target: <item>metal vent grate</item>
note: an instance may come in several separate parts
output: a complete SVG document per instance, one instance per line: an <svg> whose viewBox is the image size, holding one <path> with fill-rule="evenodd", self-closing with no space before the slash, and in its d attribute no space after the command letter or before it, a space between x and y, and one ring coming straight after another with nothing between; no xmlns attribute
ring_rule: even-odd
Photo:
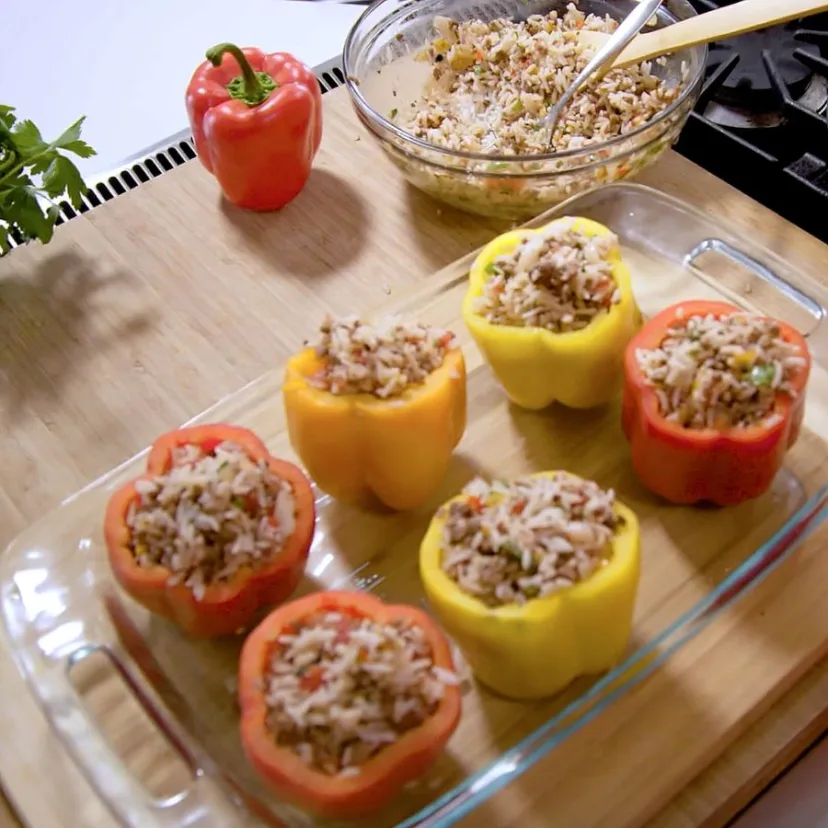
<svg viewBox="0 0 828 828"><path fill-rule="evenodd" d="M156 178L163 174L196 158L194 144L189 130L185 130L134 156L116 169L105 174L87 179L88 189L78 210L66 201L58 202L61 213L56 223L60 225ZM345 80L341 57L337 57L313 68L323 95L343 85ZM10 236L11 248L21 245L21 239Z"/></svg>

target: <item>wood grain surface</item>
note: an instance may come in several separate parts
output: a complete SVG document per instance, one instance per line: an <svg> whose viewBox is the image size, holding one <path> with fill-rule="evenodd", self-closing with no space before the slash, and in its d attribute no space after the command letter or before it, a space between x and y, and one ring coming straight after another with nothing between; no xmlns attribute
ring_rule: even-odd
<svg viewBox="0 0 828 828"><path fill-rule="evenodd" d="M0 262L0 364L3 414L0 538L4 543L71 493L141 449L159 432L177 425L276 365L321 313L365 310L405 294L414 283L484 243L504 225L445 209L404 185L357 125L343 91L325 96L326 133L316 169L304 195L278 215L260 216L239 212L221 203L214 182L196 163L188 164L60 229L50 247L28 246ZM691 759L658 770L661 795L626 789L616 813L620 827L651 817L659 827L721 824L821 725L828 688L828 664L817 664L826 652L800 631L815 627L816 597L822 588L817 537L746 600L696 640L664 671L616 706L618 727L612 738L646 747L651 741L640 723L660 710L668 717L682 694L668 685L686 672L703 702L710 728L696 744L691 717L684 732ZM5 650L0 661L0 684L9 703L0 714L4 737L0 755L0 777L21 818L33 826L113 824L49 732ZM673 153L639 179L675 194L728 221L818 276L828 248ZM549 772L578 796L581 782L566 776L557 760L553 769L545 762L469 821L540 825L552 806L544 797ZM560 759L575 766L597 736L589 729ZM751 663L766 668L770 657L776 670L764 684L744 680ZM0 813L0 826L14 825L14 817ZM769 657L766 636L776 641ZM748 708L752 716L732 715Z"/></svg>

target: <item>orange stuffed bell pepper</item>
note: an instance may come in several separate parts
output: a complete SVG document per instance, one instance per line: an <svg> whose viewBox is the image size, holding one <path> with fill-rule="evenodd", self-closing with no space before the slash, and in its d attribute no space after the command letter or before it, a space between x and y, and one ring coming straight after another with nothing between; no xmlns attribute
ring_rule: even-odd
<svg viewBox="0 0 828 828"><path fill-rule="evenodd" d="M606 227L586 218L563 217L535 230L513 230L498 237L483 248L471 267L468 289L462 305L462 318L481 352L513 404L536 411L557 402L572 408L587 408L605 404L620 391L624 348L640 325L641 316L632 292L630 273L623 262L616 238ZM597 268L597 274L583 275Z"/></svg>
<svg viewBox="0 0 828 828"><path fill-rule="evenodd" d="M722 506L734 505L762 494L768 489L782 465L786 452L797 441L804 415L806 386L811 362L806 340L797 330L782 322L748 314L731 304L702 300L678 303L650 319L626 349L622 417L623 429L630 443L632 463L637 476L650 491L676 504L707 502Z"/></svg>
<svg viewBox="0 0 828 828"><path fill-rule="evenodd" d="M225 42L207 51L207 59L195 72L187 89L186 104L198 156L204 167L214 175L228 200L238 207L261 211L279 209L294 199L306 185L322 136L322 104L319 83L311 70L287 53L266 54L255 48L242 49Z"/></svg>
<svg viewBox="0 0 828 828"><path fill-rule="evenodd" d="M228 636L248 626L260 610L289 598L302 578L314 532L315 508L311 484L296 466L271 456L260 439L244 428L218 424L181 429L159 437L151 449L146 473L120 487L110 498L105 516L104 531L110 565L118 583L135 601L196 637Z"/></svg>
<svg viewBox="0 0 828 828"><path fill-rule="evenodd" d="M464 433L466 422L466 371L462 353L449 333L394 320L381 322L379 327L355 319L327 320L322 327L322 339L319 348L307 348L289 360L282 392L291 444L314 481L322 490L339 499L359 502L371 495L392 509L405 510L420 506L437 491L447 471L452 454Z"/></svg>
<svg viewBox="0 0 828 828"><path fill-rule="evenodd" d="M378 811L400 793L407 784L424 776L437 760L460 721L461 698L448 641L433 620L420 609L402 605L388 605L369 594L358 592L320 592L303 597L272 612L246 639L240 658L238 691L241 711L241 739L246 755L259 774L285 799L327 818L359 818Z"/></svg>
<svg viewBox="0 0 828 828"><path fill-rule="evenodd" d="M457 643L477 679L506 698L526 700L543 698L557 693L577 677L603 672L619 664L630 641L640 569L640 529L635 514L615 499L614 494L566 472L542 472L505 483L475 482L437 511L423 539L419 556L420 573L429 602L441 624Z"/></svg>

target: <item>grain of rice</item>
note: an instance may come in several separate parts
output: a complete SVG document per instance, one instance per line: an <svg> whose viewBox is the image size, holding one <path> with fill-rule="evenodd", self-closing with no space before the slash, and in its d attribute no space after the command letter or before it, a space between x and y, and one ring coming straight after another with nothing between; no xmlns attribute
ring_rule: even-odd
<svg viewBox="0 0 828 828"><path fill-rule="evenodd" d="M211 454L204 454L198 446L190 445L174 451L172 468L166 473L137 483L139 498L130 507L126 521L131 531L131 548L139 567L162 566L170 570L170 583L184 583L200 599L208 585L227 580L241 568L260 566L274 558L295 529L295 499L290 485L272 473L264 461L254 463L240 446L224 441Z"/></svg>
<svg viewBox="0 0 828 828"><path fill-rule="evenodd" d="M540 327L559 333L581 330L620 301L620 292L614 278L612 265L607 257L618 244L617 236L589 236L573 227L574 219L554 221L543 233L529 236L511 253L497 257L488 268L489 277L475 305L476 311L493 324L522 327Z"/></svg>
<svg viewBox="0 0 828 828"><path fill-rule="evenodd" d="M431 649L421 628L405 622L384 623L330 611L305 619L294 633L280 636L273 646L266 686L269 730L279 745L293 749L310 767L329 775L355 776L367 761L435 713L447 687L458 683L454 673L433 664Z"/></svg>
<svg viewBox="0 0 828 828"><path fill-rule="evenodd" d="M463 498L452 502L445 511L442 564L444 570L465 592L491 607L512 604L523 604L532 599L548 596L589 578L608 560L613 536L621 521L614 509L615 497L613 490L603 490L595 483L564 472L549 476L534 476L519 478L511 482L487 482L478 477L463 490Z"/></svg>
<svg viewBox="0 0 828 828"><path fill-rule="evenodd" d="M500 155L530 155L548 151L548 136L541 126L544 117L595 53L579 40L579 31L588 30L612 33L619 23L611 18L584 14L571 2L562 17L555 11L517 22L504 19L456 21L443 17L435 18L436 38L417 57L432 64L432 80L423 96L399 122L406 131L437 146L458 150ZM650 121L678 97L682 84L671 86L653 74L651 62L610 71L603 78L587 84L572 100L553 136L552 145L556 150L575 150L625 134Z"/></svg>
<svg viewBox="0 0 828 828"><path fill-rule="evenodd" d="M394 316L385 318L373 325L354 316L337 319L327 316L320 328L320 340L316 347L317 354L324 362L324 369L310 380L315 386L336 395L369 394L385 399L401 395L411 386L419 384L442 365L446 352L456 344L452 333L417 323L407 323Z"/></svg>
<svg viewBox="0 0 828 828"><path fill-rule="evenodd" d="M784 340L779 325L773 320L742 312L719 317L677 314L682 323L673 327L658 348L637 350L636 359L647 381L656 391L661 414L668 420L692 429L746 427L776 416L773 411L777 394L795 395L790 381L806 363L798 347Z"/></svg>

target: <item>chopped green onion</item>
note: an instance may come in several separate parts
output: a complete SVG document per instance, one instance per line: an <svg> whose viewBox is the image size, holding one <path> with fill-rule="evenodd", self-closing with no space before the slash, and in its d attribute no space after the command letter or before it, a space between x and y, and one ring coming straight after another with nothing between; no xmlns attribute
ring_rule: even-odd
<svg viewBox="0 0 828 828"><path fill-rule="evenodd" d="M749 374L750 382L757 387L771 386L777 374L774 365L768 364L762 365L754 365Z"/></svg>
<svg viewBox="0 0 828 828"><path fill-rule="evenodd" d="M502 554L508 555L518 560L522 560L523 554L519 546L512 541L505 541L500 547L498 551Z"/></svg>

